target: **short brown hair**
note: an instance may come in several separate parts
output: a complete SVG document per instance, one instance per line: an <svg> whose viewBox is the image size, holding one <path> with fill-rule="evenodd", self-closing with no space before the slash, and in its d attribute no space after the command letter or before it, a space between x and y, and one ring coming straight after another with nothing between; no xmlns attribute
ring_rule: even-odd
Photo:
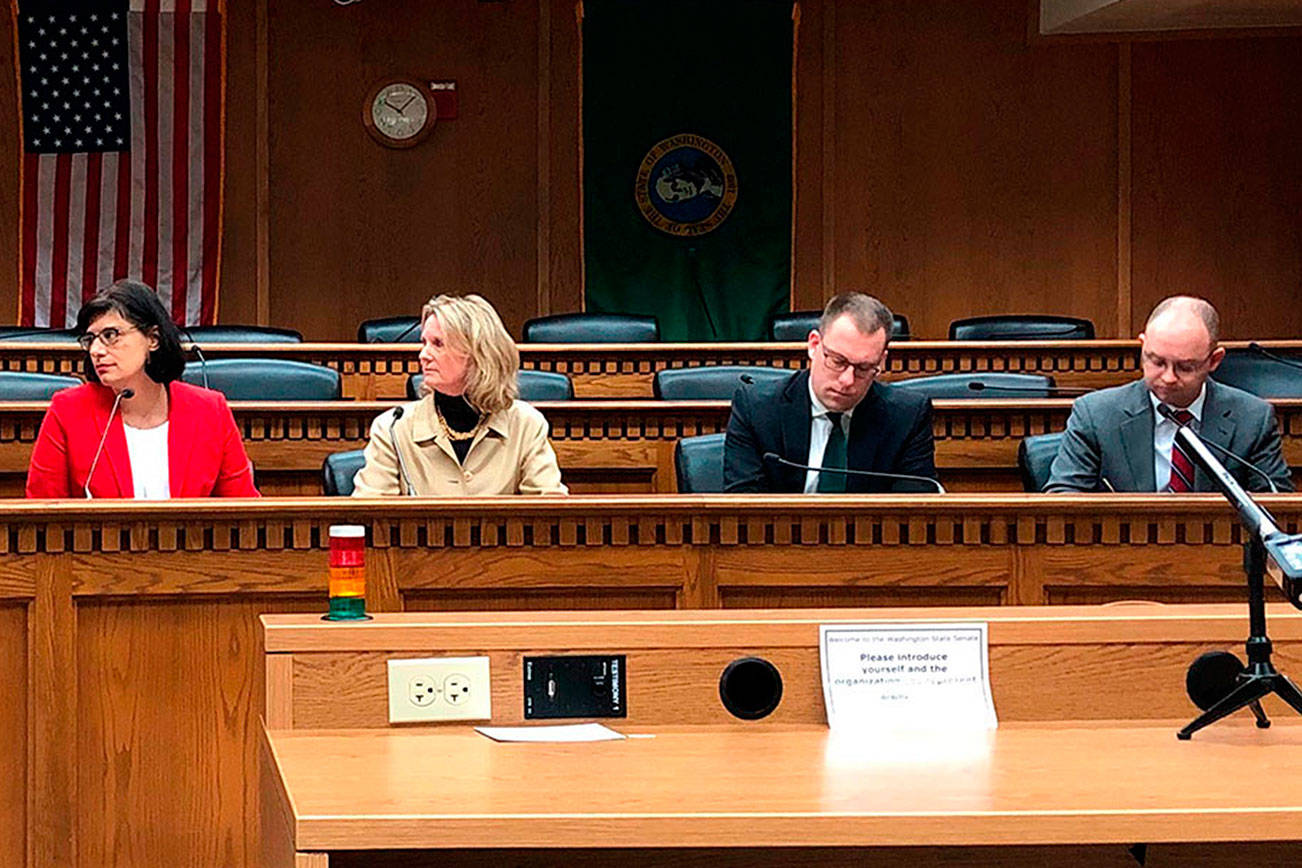
<svg viewBox="0 0 1302 868"><path fill-rule="evenodd" d="M880 329L885 329L888 344L893 333L894 316L887 306L875 297L859 292L845 292L837 295L830 299L825 307L818 326L820 333L825 332L832 322L843 315L849 316L859 332L865 335L873 334Z"/></svg>

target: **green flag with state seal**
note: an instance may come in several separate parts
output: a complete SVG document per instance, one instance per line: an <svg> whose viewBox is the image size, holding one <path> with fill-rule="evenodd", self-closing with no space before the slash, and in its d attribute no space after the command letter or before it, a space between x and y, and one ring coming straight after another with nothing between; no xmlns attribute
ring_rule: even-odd
<svg viewBox="0 0 1302 868"><path fill-rule="evenodd" d="M789 309L792 224L792 105L793 3L767 0L584 0L582 26L584 264L586 309L591 312L651 314L659 318L663 341L763 340L770 315Z"/></svg>

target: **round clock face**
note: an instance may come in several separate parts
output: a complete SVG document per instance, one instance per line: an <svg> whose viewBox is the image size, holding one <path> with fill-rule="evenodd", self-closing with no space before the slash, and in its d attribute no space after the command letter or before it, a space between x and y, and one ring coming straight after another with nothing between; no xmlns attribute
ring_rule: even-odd
<svg viewBox="0 0 1302 868"><path fill-rule="evenodd" d="M417 138L432 122L430 102L421 90L407 82L397 82L380 87L370 104L370 118L376 132L395 143L408 143Z"/></svg>

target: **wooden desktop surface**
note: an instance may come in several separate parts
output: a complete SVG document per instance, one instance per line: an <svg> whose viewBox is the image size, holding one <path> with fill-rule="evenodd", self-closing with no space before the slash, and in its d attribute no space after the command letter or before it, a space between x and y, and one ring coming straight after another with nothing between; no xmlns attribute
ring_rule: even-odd
<svg viewBox="0 0 1302 868"><path fill-rule="evenodd" d="M750 365L797 369L808 360L805 343L520 344L521 367L570 375L579 398L632 399L652 397L652 381L656 370L713 365ZM884 376L886 380L946 373L1008 372L1052 375L1058 386L1095 389L1124 383L1139 378L1138 341L1109 339L1086 341L899 341L892 344ZM305 361L330 367L342 373L344 397L360 400L401 399L405 394L407 377L419 371L416 344L207 344L204 349L206 359L263 357ZM24 370L77 375L85 355L75 344L0 343L0 370ZM1302 348L1299 341L1262 341L1261 345L1272 351L1290 353ZM1246 348L1247 341L1224 342L1226 348Z"/></svg>
<svg viewBox="0 0 1302 868"><path fill-rule="evenodd" d="M541 402L534 404L548 420L551 440L566 481L575 493L673 493L677 490L672 453L679 438L725 431L730 411L729 401L587 401ZM372 420L392 406L392 402L335 401L331 402L232 402L232 410L263 495L313 495L321 492L321 464L331 453L364 448ZM1072 399L971 399L934 401L933 423L937 464L943 483L954 491L1022 491L1017 462L1018 447L1025 436L1064 430ZM48 402L4 402L0 404L0 496L21 496L32 449ZM1286 462L1302 468L1302 399L1274 399Z"/></svg>
<svg viewBox="0 0 1302 868"><path fill-rule="evenodd" d="M263 744L289 802L297 850L401 848L716 847L1056 844L1273 840L1295 837L1302 814L1302 725L1287 721L1263 732L1236 720L1199 733L1191 743L1175 740L1179 722L1014 724L981 734L832 735L825 728L753 729L657 728L650 737L589 744L500 744L461 726L441 730L271 731ZM612 721L616 730L647 733Z"/></svg>

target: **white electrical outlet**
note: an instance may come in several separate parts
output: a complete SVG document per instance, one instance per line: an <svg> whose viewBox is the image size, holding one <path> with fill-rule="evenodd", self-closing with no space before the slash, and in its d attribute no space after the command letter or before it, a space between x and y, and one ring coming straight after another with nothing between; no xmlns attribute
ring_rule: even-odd
<svg viewBox="0 0 1302 868"><path fill-rule="evenodd" d="M457 720L491 720L491 686L488 656L474 657L405 658L388 660L389 719L390 723Z"/></svg>

